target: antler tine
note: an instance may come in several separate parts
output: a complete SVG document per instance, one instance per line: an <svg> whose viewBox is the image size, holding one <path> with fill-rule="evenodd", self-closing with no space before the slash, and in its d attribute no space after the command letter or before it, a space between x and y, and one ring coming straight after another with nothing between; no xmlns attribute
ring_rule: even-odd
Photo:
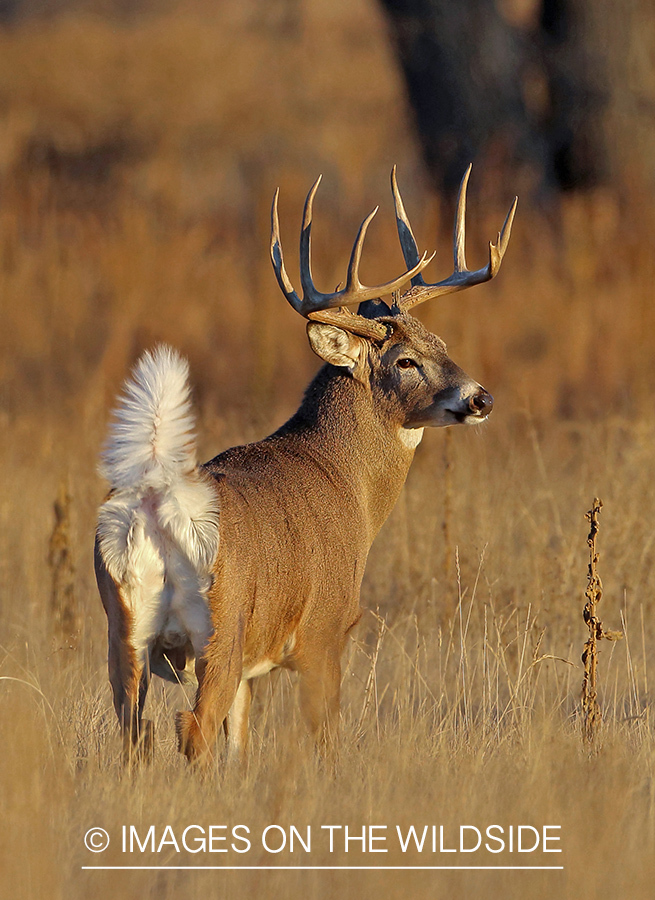
<svg viewBox="0 0 655 900"><path fill-rule="evenodd" d="M465 272L467 269L465 255L465 226L467 193L468 183L473 164L469 164L459 188L454 233L454 272Z"/></svg>
<svg viewBox="0 0 655 900"><path fill-rule="evenodd" d="M303 294L303 299L315 296L317 292L313 282L311 270L311 230L313 215L313 205L314 197L322 179L322 175L319 175L307 195L304 208L299 250L300 264L300 277Z"/></svg>
<svg viewBox="0 0 655 900"><path fill-rule="evenodd" d="M382 326L373 327L371 320L350 314L344 315L345 309L328 317L326 311L344 307L397 292L433 259L425 253L419 258L417 250L415 260L408 270L396 279L378 286L364 286L359 279L359 268L364 240L371 220L377 212L377 207L362 222L352 249L345 287L330 293L323 293L317 290L314 284L311 271L311 232L314 198L321 180L320 175L306 197L300 241L300 276L303 295L301 299L293 287L285 268L279 230L278 203L279 189L275 192L271 214L271 237L270 254L277 280L285 296L294 309L305 317L323 321L333 320L335 315L344 322L343 327L355 330L356 324L361 318L363 331L358 332L370 336L373 329L379 337Z"/></svg>
<svg viewBox="0 0 655 900"><path fill-rule="evenodd" d="M348 268L345 292L365 289L359 278L359 268L364 240L370 223L380 208L376 206L374 210L367 216L361 224L352 250Z"/></svg>
<svg viewBox="0 0 655 900"><path fill-rule="evenodd" d="M514 218L518 202L518 197L515 197L514 201L507 215L501 231L498 235L496 244L490 242L489 246L490 260L490 265L492 273L491 277L494 277L500 267L503 258L508 245Z"/></svg>
<svg viewBox="0 0 655 900"><path fill-rule="evenodd" d="M296 311L301 312L302 302L294 288L288 276L284 263L279 231L278 201L279 195L279 186L275 192L271 212L271 232L270 255L276 277L280 288L289 302Z"/></svg>
<svg viewBox="0 0 655 900"><path fill-rule="evenodd" d="M404 205L397 182L397 166L393 165L391 176L391 182L396 218L397 228L403 256L408 267L415 266L419 259L419 254L417 244ZM426 285L422 275L418 273L413 277L411 282L412 286Z"/></svg>
<svg viewBox="0 0 655 900"><path fill-rule="evenodd" d="M512 225L518 202L518 196L514 199L495 244L490 241L489 248L489 265L474 271L467 270L465 252L465 225L467 188L472 166L468 166L460 185L455 219L453 248L454 270L450 277L434 284L426 284L423 278L412 280L412 287L403 294L398 303L403 312L427 300L491 280L498 272L509 241ZM409 225L406 215L403 221ZM401 234L401 246L404 239Z"/></svg>

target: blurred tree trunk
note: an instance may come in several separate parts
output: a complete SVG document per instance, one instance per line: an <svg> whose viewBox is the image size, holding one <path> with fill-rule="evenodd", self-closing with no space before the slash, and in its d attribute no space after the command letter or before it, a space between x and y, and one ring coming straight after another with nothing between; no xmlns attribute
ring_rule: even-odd
<svg viewBox="0 0 655 900"><path fill-rule="evenodd" d="M15 18L17 14L20 0L0 0L0 23L4 24L12 22Z"/></svg>
<svg viewBox="0 0 655 900"><path fill-rule="evenodd" d="M469 161L476 160L498 181L498 188L504 191L506 182L516 185L518 171L523 173L522 188L585 188L602 182L609 174L604 119L609 100L606 54L620 51L620 44L611 46L604 42L593 20L598 6L606 7L608 0L490 0L382 0L406 82L410 102L415 114L426 161L436 187L452 193Z"/></svg>

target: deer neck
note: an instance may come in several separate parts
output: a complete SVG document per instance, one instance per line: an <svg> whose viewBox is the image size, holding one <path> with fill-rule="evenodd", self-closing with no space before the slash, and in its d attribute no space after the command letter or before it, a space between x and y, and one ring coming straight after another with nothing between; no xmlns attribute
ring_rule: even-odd
<svg viewBox="0 0 655 900"><path fill-rule="evenodd" d="M294 441L300 440L305 454L316 462L321 468L332 472L337 483L341 482L351 497L363 508L371 542L395 505L410 468L420 437L415 430L404 429L384 416L375 406L369 386L358 381L342 369L326 364L308 388L298 411L278 432L278 436L293 435Z"/></svg>

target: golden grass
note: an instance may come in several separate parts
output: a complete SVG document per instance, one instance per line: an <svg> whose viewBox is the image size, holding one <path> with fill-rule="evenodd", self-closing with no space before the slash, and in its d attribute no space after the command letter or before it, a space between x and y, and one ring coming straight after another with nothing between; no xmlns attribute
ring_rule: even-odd
<svg viewBox="0 0 655 900"><path fill-rule="evenodd" d="M393 277L401 263L385 179L395 159L419 243L440 248L438 272L446 274L451 225L437 201L425 196L381 24L366 4L334 19L324 5L293 40L250 19L195 16L145 19L128 28L74 18L0 34L3 200L0 209L0 424L0 680L0 894L13 897L406 896L651 897L655 874L655 747L649 686L653 666L655 555L650 511L655 503L652 357L655 343L652 204L606 192L563 201L545 217L523 203L503 270L495 283L420 313L448 341L452 356L496 395L495 413L484 429L429 433L419 449L406 490L371 554L361 601L367 610L344 662L342 753L335 773L325 771L302 740L293 680L280 673L257 684L249 770L244 778L217 770L204 779L188 771L174 748L173 712L187 702L178 690L156 686L148 703L158 729L154 766L129 776L120 769L120 745L105 672L106 627L90 564L95 514L105 488L94 471L112 398L139 351L157 340L169 340L190 358L196 391L201 458L269 431L293 411L315 366L299 319L280 298L267 257L268 203L280 182L283 241L292 262L304 193L320 168L327 174L316 204L316 280L329 286L341 280L357 222L376 201L383 205L365 252L364 279ZM564 872L81 872L97 860L82 845L86 829L101 825L113 836L104 863L121 863L120 826L242 824L256 835L268 824L319 826L410 825L560 825L563 851L538 862L564 865ZM593 496L603 496L604 616L614 624L621 615L625 641L598 647L599 752L590 758L580 742L579 701L586 555L584 514ZM469 223L470 262L481 259L505 212L474 174ZM450 864L454 854L401 854L392 842L386 856L314 846L311 864ZM269 855L259 850L229 863L305 864L301 853ZM218 855L181 853L180 863L212 865ZM175 862L178 854L165 852L130 860L143 864ZM506 852L483 862L516 864ZM92 167L109 158L104 180ZM71 636L61 618L82 623ZM65 597L65 609L51 609L52 597Z"/></svg>

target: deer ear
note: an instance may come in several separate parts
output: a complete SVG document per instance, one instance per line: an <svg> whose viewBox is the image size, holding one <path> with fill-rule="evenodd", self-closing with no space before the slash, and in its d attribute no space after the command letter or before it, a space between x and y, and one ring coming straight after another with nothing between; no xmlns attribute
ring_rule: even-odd
<svg viewBox="0 0 655 900"><path fill-rule="evenodd" d="M307 332L310 344L314 352L325 361L335 366L346 367L352 371L364 353L364 347L365 339L351 333L333 325L315 322L309 322L307 326Z"/></svg>

